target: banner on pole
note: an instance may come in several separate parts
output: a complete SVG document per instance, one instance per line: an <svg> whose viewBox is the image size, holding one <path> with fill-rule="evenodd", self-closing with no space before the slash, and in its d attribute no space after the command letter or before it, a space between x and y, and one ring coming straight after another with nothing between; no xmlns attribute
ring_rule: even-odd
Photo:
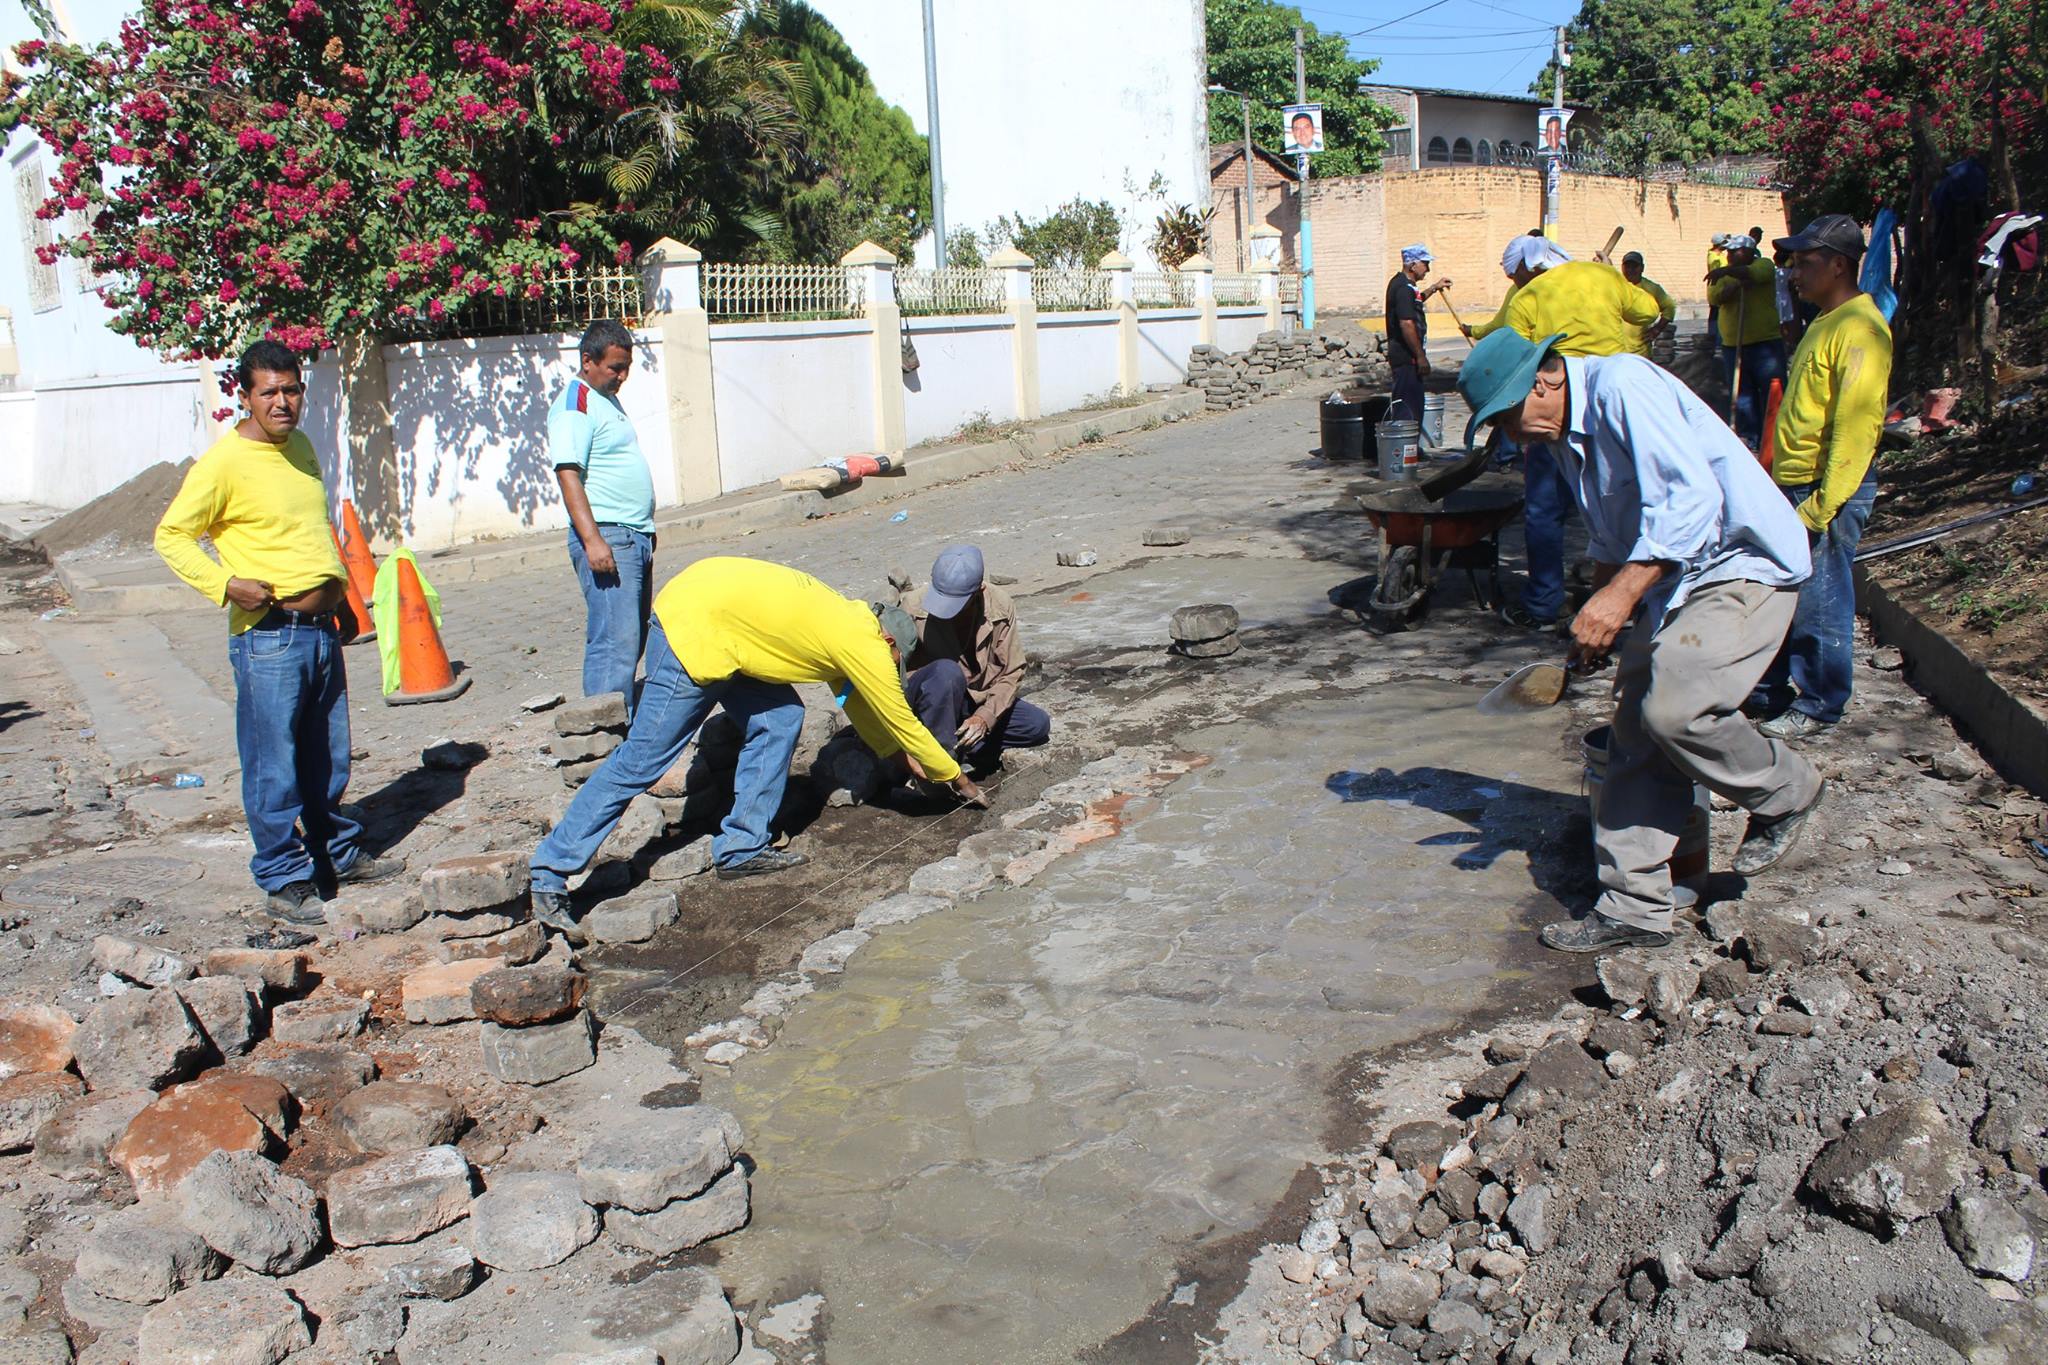
<svg viewBox="0 0 2048 1365"><path fill-rule="evenodd" d="M1324 150L1323 107L1320 103L1283 106L1283 154L1304 154L1319 153Z"/></svg>
<svg viewBox="0 0 2048 1365"><path fill-rule="evenodd" d="M1539 150L1545 153L1557 154L1566 150L1566 133L1574 111L1560 107L1543 107L1538 113Z"/></svg>

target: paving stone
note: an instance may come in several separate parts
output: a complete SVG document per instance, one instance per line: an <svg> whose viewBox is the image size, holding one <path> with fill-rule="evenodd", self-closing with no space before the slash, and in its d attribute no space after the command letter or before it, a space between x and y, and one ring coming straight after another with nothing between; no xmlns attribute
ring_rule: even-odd
<svg viewBox="0 0 2048 1365"><path fill-rule="evenodd" d="M479 976L471 985L472 1006L476 1017L502 1026L517 1027L554 1022L580 1009L589 981L583 973L550 966L503 968Z"/></svg>
<svg viewBox="0 0 2048 1365"><path fill-rule="evenodd" d="M1186 544L1191 537L1190 527L1182 526L1160 526L1145 529L1140 538L1143 545L1153 547L1168 547Z"/></svg>
<svg viewBox="0 0 2048 1365"><path fill-rule="evenodd" d="M1554 1247L1562 1230L1562 1199L1546 1184L1538 1183L1523 1188L1506 1207L1505 1214L1507 1225L1512 1228L1520 1241L1534 1254L1541 1255Z"/></svg>
<svg viewBox="0 0 2048 1365"><path fill-rule="evenodd" d="M368 1001L357 998L328 995L318 995L309 999L282 1003L272 1011L271 1033L279 1042L316 1045L343 1042L360 1035L368 1020Z"/></svg>
<svg viewBox="0 0 2048 1365"><path fill-rule="evenodd" d="M698 1195L673 1201L661 1209L647 1214L615 1207L606 1214L605 1229L620 1245L664 1257L745 1226L749 1212L749 1185L747 1173L736 1166Z"/></svg>
<svg viewBox="0 0 2048 1365"><path fill-rule="evenodd" d="M715 1275L705 1270L686 1266L652 1272L626 1283L591 1283L554 1278L508 1299L484 1293L454 1304L414 1303L401 1357L405 1365L472 1365L481 1360L529 1360L549 1365L644 1364L650 1360L676 1365L724 1365L735 1360L741 1346L738 1324Z"/></svg>
<svg viewBox="0 0 2048 1365"><path fill-rule="evenodd" d="M463 1246L451 1245L432 1249L416 1259L392 1267L386 1272L385 1283L408 1297L452 1301L469 1292L480 1279L481 1270L474 1256Z"/></svg>
<svg viewBox="0 0 2048 1365"><path fill-rule="evenodd" d="M1171 639L1184 643L1195 643L1222 639L1235 634L1239 629L1240 617L1236 607L1226 604L1204 604L1180 607L1173 614L1169 628Z"/></svg>
<svg viewBox="0 0 2048 1365"><path fill-rule="evenodd" d="M401 993L405 1016L411 1023L446 1024L475 1018L470 998L471 987L477 978L506 966L502 959L478 958L435 964L415 969L403 978Z"/></svg>
<svg viewBox="0 0 2048 1365"><path fill-rule="evenodd" d="M926 864L911 874L908 887L910 894L936 896L954 900L973 897L993 884L996 879L996 872L984 860L964 858L954 855Z"/></svg>
<svg viewBox="0 0 2048 1365"><path fill-rule="evenodd" d="M480 937L443 939L436 949L439 960L444 963L482 958L501 958L509 966L518 966L533 962L546 951L547 939L546 931L538 922L530 919L500 932Z"/></svg>
<svg viewBox="0 0 2048 1365"><path fill-rule="evenodd" d="M1424 1322L1440 1295L1440 1283L1437 1276L1427 1271L1391 1262L1373 1262L1360 1299L1360 1308L1368 1318L1384 1327L1416 1326Z"/></svg>
<svg viewBox="0 0 2048 1365"><path fill-rule="evenodd" d="M157 1089L193 1074L202 1064L208 1047L194 1019L175 993L166 991L134 991L99 1003L80 1024L72 1040L80 1073L91 1089Z"/></svg>
<svg viewBox="0 0 2048 1365"><path fill-rule="evenodd" d="M73 1365L74 1357L70 1342L63 1331L53 1328L45 1329L0 1339L0 1365Z"/></svg>
<svg viewBox="0 0 2048 1365"><path fill-rule="evenodd" d="M377 1073L375 1063L367 1054L337 1047L296 1047L253 1060L249 1065L250 1072L273 1077L285 1085L305 1113L323 1115L344 1099L374 1079Z"/></svg>
<svg viewBox="0 0 2048 1365"><path fill-rule="evenodd" d="M1819 961L1826 951L1819 931L1811 926L1760 910L1747 912L1735 947L1737 953L1745 958L1757 972L1766 972L1782 966L1799 966Z"/></svg>
<svg viewBox="0 0 2048 1365"><path fill-rule="evenodd" d="M202 974L206 976L250 977L260 980L266 989L278 995L293 995L302 989L309 959L304 951L285 949L225 948L208 951L201 960Z"/></svg>
<svg viewBox="0 0 2048 1365"><path fill-rule="evenodd" d="M622 693L609 693L570 700L552 712L555 733L562 736L585 734L604 729L623 729L629 724Z"/></svg>
<svg viewBox="0 0 2048 1365"><path fill-rule="evenodd" d="M959 857L987 862L997 866L1038 851L1046 844L1045 836L1035 831L1018 829L993 829L979 832L962 840L956 852Z"/></svg>
<svg viewBox="0 0 2048 1365"><path fill-rule="evenodd" d="M379 1286L358 1294L350 1304L335 1315L331 1322L359 1359L370 1361L382 1360L395 1351L403 1337L408 1317L408 1309L403 1296L387 1286Z"/></svg>
<svg viewBox="0 0 2048 1365"><path fill-rule="evenodd" d="M550 742L549 749L559 767L602 760L618 747L622 740L620 735L606 730L592 733L568 736L558 736Z"/></svg>
<svg viewBox="0 0 2048 1365"><path fill-rule="evenodd" d="M399 1153L451 1143L461 1131L466 1115L462 1106L443 1086L422 1082L378 1081L360 1086L333 1108L333 1123L350 1145L361 1151L374 1154Z"/></svg>
<svg viewBox="0 0 2048 1365"><path fill-rule="evenodd" d="M333 1174L326 1189L330 1234L338 1246L413 1242L468 1215L471 1196L470 1166L460 1151L450 1144L385 1157Z"/></svg>
<svg viewBox="0 0 2048 1365"><path fill-rule="evenodd" d="M19 1334L25 1327L28 1313L42 1295L43 1283L35 1268L25 1257L10 1254L0 1258L0 1340Z"/></svg>
<svg viewBox="0 0 2048 1365"><path fill-rule="evenodd" d="M1856 1122L1824 1148L1805 1173L1806 1186L1820 1194L1848 1221L1886 1233L1942 1210L1961 1181L1967 1166L1967 1149L1932 1100L1917 1097Z"/></svg>
<svg viewBox="0 0 2048 1365"><path fill-rule="evenodd" d="M604 901L593 907L583 920L584 928L594 942L607 944L644 942L654 937L657 932L675 922L680 912L676 895L671 891L644 887L633 894Z"/></svg>
<svg viewBox="0 0 2048 1365"><path fill-rule="evenodd" d="M77 1025L68 1013L54 1007L23 1002L0 1003L0 1079L26 1073L63 1071L70 1066L73 1056L72 1041Z"/></svg>
<svg viewBox="0 0 2048 1365"><path fill-rule="evenodd" d="M233 1278L202 1284L185 1290L149 1310L140 1323L138 1354L152 1365L270 1365L311 1344L311 1335L298 1301L284 1289L255 1279Z"/></svg>
<svg viewBox="0 0 2048 1365"><path fill-rule="evenodd" d="M741 1014L757 1019L781 1019L797 1001L815 992L817 986L808 979L799 978L792 981L771 981L758 988L752 997L740 1007Z"/></svg>
<svg viewBox="0 0 2048 1365"><path fill-rule="evenodd" d="M1228 657L1241 649L1241 641L1237 635L1233 634L1210 641L1198 641L1178 642L1175 647L1179 653L1188 658L1204 659Z"/></svg>
<svg viewBox="0 0 2048 1365"><path fill-rule="evenodd" d="M616 1206L639 1212L656 1212L676 1200L698 1194L731 1167L745 1140L738 1121L724 1110L698 1104L677 1109L628 1111L619 1115L616 1123L586 1150L576 1169L582 1195L589 1203Z"/></svg>
<svg viewBox="0 0 2048 1365"><path fill-rule="evenodd" d="M154 1304L187 1287L217 1277L227 1265L225 1259L182 1222L175 1208L163 1204L136 1205L100 1218L77 1255L76 1274L101 1296L138 1304Z"/></svg>
<svg viewBox="0 0 2048 1365"><path fill-rule="evenodd" d="M415 930L417 936L443 942L486 939L504 934L526 921L521 918L526 912L522 909L518 915L488 911L459 915L434 915L422 920Z"/></svg>
<svg viewBox="0 0 2048 1365"><path fill-rule="evenodd" d="M927 915L952 908L953 902L943 897L905 893L892 896L873 902L857 915L853 927L869 931L886 926L906 923Z"/></svg>
<svg viewBox="0 0 2048 1365"><path fill-rule="evenodd" d="M710 871L713 865L712 836L701 836L680 848L674 849L662 854L648 866L649 879L660 881L680 880Z"/></svg>
<svg viewBox="0 0 2048 1365"><path fill-rule="evenodd" d="M1387 1153L1401 1170L1421 1171L1425 1180L1434 1179L1443 1156L1457 1143L1458 1133L1448 1125L1425 1121L1400 1124L1390 1132L1385 1145Z"/></svg>
<svg viewBox="0 0 2048 1365"><path fill-rule="evenodd" d="M420 878L420 891L428 914L455 915L490 910L523 900L529 888L528 854L512 849L441 860L425 869Z"/></svg>
<svg viewBox="0 0 2048 1365"><path fill-rule="evenodd" d="M383 882L342 886L335 899L325 904L325 918L330 929L341 935L397 933L411 929L428 915L426 901L419 888L400 879L390 879Z"/></svg>
<svg viewBox="0 0 2048 1365"><path fill-rule="evenodd" d="M543 1085L586 1068L595 1063L595 1018L587 1008L560 1022L511 1029L488 1021L481 1027L480 1040L485 1070L498 1081L512 1084Z"/></svg>
<svg viewBox="0 0 2048 1365"><path fill-rule="evenodd" d="M70 1072L23 1073L0 1081L0 1153L27 1150L33 1145L37 1132L69 1103L82 1097L85 1092L84 1082Z"/></svg>
<svg viewBox="0 0 2048 1365"><path fill-rule="evenodd" d="M1057 565L1063 567L1090 567L1098 564L1098 557L1095 551L1084 549L1073 551L1057 551L1055 557Z"/></svg>
<svg viewBox="0 0 2048 1365"><path fill-rule="evenodd" d="M65 1315L88 1326L102 1337L133 1339L147 1310L145 1306L107 1297L97 1293L75 1273L60 1287L59 1296Z"/></svg>
<svg viewBox="0 0 2048 1365"><path fill-rule="evenodd" d="M1622 1008L1643 1003L1649 990L1649 965L1641 954L1622 952L1601 956L1594 965L1596 975L1610 1002Z"/></svg>
<svg viewBox="0 0 2048 1365"><path fill-rule="evenodd" d="M1561 1039L1542 1047L1529 1059L1521 1078L1503 1102L1503 1111L1520 1119L1556 1109L1562 1103L1590 1098L1601 1093L1608 1080L1605 1072L1575 1040Z"/></svg>
<svg viewBox="0 0 2048 1365"><path fill-rule="evenodd" d="M265 1157L249 1152L216 1151L193 1168L176 1189L183 1221L215 1249L244 1267L266 1274L287 1274L312 1261L322 1242L318 1197L306 1183L285 1173Z"/></svg>
<svg viewBox="0 0 2048 1365"><path fill-rule="evenodd" d="M151 987L164 986L191 979L198 974L196 968L186 958L162 948L119 935L97 935L93 942L94 964L98 970L112 972L128 980Z"/></svg>
<svg viewBox="0 0 2048 1365"><path fill-rule="evenodd" d="M258 1000L252 996L249 983L253 978L221 976L200 978L178 985L176 992L198 1023L203 1034L218 1055L225 1058L243 1055L259 1040Z"/></svg>
<svg viewBox="0 0 2048 1365"><path fill-rule="evenodd" d="M285 1086L273 1078L256 1074L217 1072L199 1080L168 1089L135 1117L121 1137L109 1150L109 1159L127 1175L139 1199L170 1196L185 1177L214 1152L263 1153L288 1136L293 1103Z"/></svg>
<svg viewBox="0 0 2048 1365"><path fill-rule="evenodd" d="M598 758L586 762L566 764L559 767L557 771L566 785L572 788L579 787L602 767L606 759Z"/></svg>
<svg viewBox="0 0 2048 1365"><path fill-rule="evenodd" d="M474 1255L486 1265L505 1270L535 1270L555 1265L595 1239L599 1230L598 1212L580 1196L578 1178L569 1174L526 1172L499 1176L472 1204L471 1244Z"/></svg>
<svg viewBox="0 0 2048 1365"><path fill-rule="evenodd" d="M2037 1245L2023 1218L2007 1201L1984 1191L1959 1192L1950 1207L1941 1214L1941 1224L1953 1249L1966 1267L1981 1275L1992 1275L2018 1285L2029 1277Z"/></svg>
<svg viewBox="0 0 2048 1365"><path fill-rule="evenodd" d="M835 974L844 970L844 966L872 937L865 929L851 928L827 936L807 946L799 959L798 970L809 975Z"/></svg>
<svg viewBox="0 0 2048 1365"><path fill-rule="evenodd" d="M38 1168L51 1175L68 1178L103 1175L110 1166L108 1152L134 1118L157 1097L147 1089L99 1091L64 1105L37 1130L34 1139L34 1158Z"/></svg>

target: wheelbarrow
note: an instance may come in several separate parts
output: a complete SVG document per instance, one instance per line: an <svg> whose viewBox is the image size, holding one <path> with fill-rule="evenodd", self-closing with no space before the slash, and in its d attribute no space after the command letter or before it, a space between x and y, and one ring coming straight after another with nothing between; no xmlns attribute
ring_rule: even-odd
<svg viewBox="0 0 2048 1365"><path fill-rule="evenodd" d="M1450 569L1464 570L1480 608L1494 611L1504 599L1499 570L1499 532L1523 507L1523 481L1517 476L1493 472L1480 474L1432 501L1419 482L1370 480L1353 486L1348 496L1379 531L1378 578L1368 607L1381 629L1400 629L1422 616L1435 583ZM1492 593L1482 590L1479 575L1484 570Z"/></svg>

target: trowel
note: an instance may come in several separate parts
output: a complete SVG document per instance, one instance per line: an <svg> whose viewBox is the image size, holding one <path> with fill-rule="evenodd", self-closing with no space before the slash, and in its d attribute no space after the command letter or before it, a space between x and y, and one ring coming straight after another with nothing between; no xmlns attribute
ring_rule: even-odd
<svg viewBox="0 0 2048 1365"><path fill-rule="evenodd" d="M1604 659L1594 664L1578 663L1567 665L1540 663L1525 665L1486 694L1476 706L1480 713L1490 715L1511 714L1546 709L1558 703L1566 693L1569 678L1573 675L1585 676L1605 666Z"/></svg>

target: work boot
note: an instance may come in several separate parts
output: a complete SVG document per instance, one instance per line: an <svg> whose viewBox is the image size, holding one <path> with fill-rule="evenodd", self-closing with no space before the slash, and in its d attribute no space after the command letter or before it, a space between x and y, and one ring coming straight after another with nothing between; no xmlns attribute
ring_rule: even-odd
<svg viewBox="0 0 2048 1365"><path fill-rule="evenodd" d="M1758 725L1758 732L1769 738L1789 741L1809 738L1823 733L1830 728L1830 724L1808 714L1794 709L1788 709L1777 716Z"/></svg>
<svg viewBox="0 0 2048 1365"><path fill-rule="evenodd" d="M546 928L558 934L573 947L582 947L588 944L588 934L576 917L568 893L564 891L547 891L535 889L531 891L530 896L534 918Z"/></svg>
<svg viewBox="0 0 2048 1365"><path fill-rule="evenodd" d="M1812 800L1804 808L1781 817L1767 818L1751 814L1744 836L1732 862L1733 871L1745 876L1755 875L1781 863L1794 851L1809 816L1818 808L1827 791L1827 782L1823 779Z"/></svg>
<svg viewBox="0 0 2048 1365"><path fill-rule="evenodd" d="M1597 952L1612 948L1635 947L1663 947L1671 942L1671 933L1644 929L1614 920L1595 911L1591 911L1581 920L1557 921L1543 927L1539 937L1544 946L1558 951L1576 953Z"/></svg>
<svg viewBox="0 0 2048 1365"><path fill-rule="evenodd" d="M401 874L407 869L403 858L376 858L364 854L358 856L348 867L336 873L335 879L338 884L379 882Z"/></svg>
<svg viewBox="0 0 2048 1365"><path fill-rule="evenodd" d="M317 925L324 923L324 909L317 888L312 880L294 880L268 893L264 908L271 916L294 924Z"/></svg>
<svg viewBox="0 0 2048 1365"><path fill-rule="evenodd" d="M805 855L772 848L762 851L739 863L717 866L716 875L722 881L775 873L806 864L809 860Z"/></svg>
<svg viewBox="0 0 2048 1365"><path fill-rule="evenodd" d="M1537 618L1518 602L1510 602L1502 606L1499 614L1504 621L1523 630L1542 632L1556 631L1559 623L1555 618Z"/></svg>

